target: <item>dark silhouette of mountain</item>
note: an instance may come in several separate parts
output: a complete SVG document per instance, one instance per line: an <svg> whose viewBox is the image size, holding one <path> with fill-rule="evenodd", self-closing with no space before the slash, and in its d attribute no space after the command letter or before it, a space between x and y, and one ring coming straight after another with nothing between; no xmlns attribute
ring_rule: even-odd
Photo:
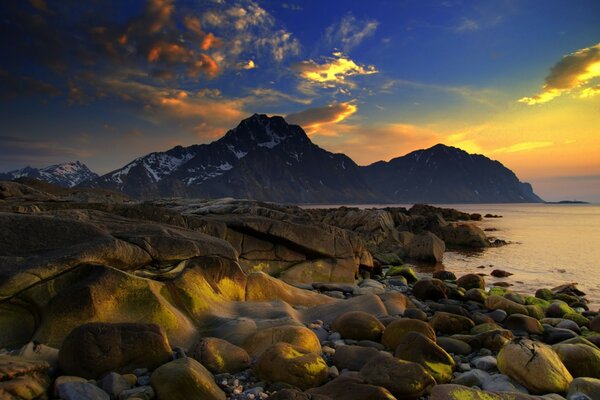
<svg viewBox="0 0 600 400"><path fill-rule="evenodd" d="M312 143L303 130L298 125L290 125L281 117L256 114L242 122L222 138L209 144L186 147L178 146L165 152L158 152L136 159L124 167L85 184L89 186L118 190L137 198L180 196L185 197L231 197L273 201L287 203L335 203L376 202L379 198L369 187L356 164L347 156L329 152Z"/></svg>
<svg viewBox="0 0 600 400"><path fill-rule="evenodd" d="M374 190L384 198L396 203L516 203L543 202L535 193L530 184L521 182L514 173L499 162L490 159L482 155L470 154L460 149L439 144L428 149L415 151L387 162L381 161L362 168L363 175Z"/></svg>
<svg viewBox="0 0 600 400"><path fill-rule="evenodd" d="M73 187L85 181L97 178L99 176L90 170L86 165L78 161L48 166L43 168L33 168L29 166L18 170L15 170L4 173L0 173L0 180L12 180L23 177L36 179L54 184L63 187Z"/></svg>

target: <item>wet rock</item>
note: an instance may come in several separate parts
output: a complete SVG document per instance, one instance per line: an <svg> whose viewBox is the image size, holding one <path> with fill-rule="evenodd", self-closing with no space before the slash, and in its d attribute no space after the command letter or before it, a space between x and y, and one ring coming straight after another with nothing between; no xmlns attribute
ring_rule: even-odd
<svg viewBox="0 0 600 400"><path fill-rule="evenodd" d="M493 370L497 368L497 361L495 357L491 356L484 356L482 357L478 357L474 359L471 361L472 365L476 368L480 370L489 371Z"/></svg>
<svg viewBox="0 0 600 400"><path fill-rule="evenodd" d="M409 332L403 336L402 340L397 346L394 354L398 359L419 363L435 379L437 383L444 383L448 382L452 379L452 375L455 365L453 358L433 341L422 334L417 332Z"/></svg>
<svg viewBox="0 0 600 400"><path fill-rule="evenodd" d="M316 394L312 395L311 394L294 389L283 389L278 391L274 395L268 396L269 400L331 400L331 397L323 395Z"/></svg>
<svg viewBox="0 0 600 400"><path fill-rule="evenodd" d="M411 266L407 265L401 265L399 266L393 266L386 272L385 276L390 277L401 276L405 278L410 285L418 281L418 278L414 270Z"/></svg>
<svg viewBox="0 0 600 400"><path fill-rule="evenodd" d="M383 324L376 318L372 315L361 311L354 311L343 314L336 318L332 325L332 329L340 333L342 337L346 339L363 340L369 340L378 341L380 338L385 328Z"/></svg>
<svg viewBox="0 0 600 400"><path fill-rule="evenodd" d="M574 313L574 310L565 303L561 301L554 301L546 310L546 316L552 318L563 318L564 315L570 313Z"/></svg>
<svg viewBox="0 0 600 400"><path fill-rule="evenodd" d="M243 370L249 367L250 363L250 358L248 354L244 349L234 345L222 339L205 337L195 343L188 352L188 356L198 361L210 371L215 374L226 373L235 373Z"/></svg>
<svg viewBox="0 0 600 400"><path fill-rule="evenodd" d="M449 271L442 270L440 271L435 271L432 276L433 278L438 279L444 281L456 281L457 277L456 276L453 272Z"/></svg>
<svg viewBox="0 0 600 400"><path fill-rule="evenodd" d="M537 319L521 314L512 314L505 320L504 324L509 330L516 331L525 332L529 334L543 335L544 329L541 324Z"/></svg>
<svg viewBox="0 0 600 400"><path fill-rule="evenodd" d="M444 350L449 353L461 355L467 355L471 353L472 349L470 345L460 340L455 339L448 337L438 337L436 343Z"/></svg>
<svg viewBox="0 0 600 400"><path fill-rule="evenodd" d="M476 386L482 387L484 382L490 378L490 374L482 370L476 369L471 370L460 374L457 378L452 381L452 383L469 387Z"/></svg>
<svg viewBox="0 0 600 400"><path fill-rule="evenodd" d="M504 346L498 355L498 369L504 374L514 379L525 387L533 394L542 394L555 392L562 393L566 392L573 378L556 353L549 346L529 340L526 339L513 342Z"/></svg>
<svg viewBox="0 0 600 400"><path fill-rule="evenodd" d="M528 393L527 389L517 383L513 381L507 376L503 374L495 374L489 376L483 383L482 388L487 391L498 392L515 392Z"/></svg>
<svg viewBox="0 0 600 400"><path fill-rule="evenodd" d="M403 318L415 319L427 322L428 318L427 314L423 311L417 308L407 308L403 314Z"/></svg>
<svg viewBox="0 0 600 400"><path fill-rule="evenodd" d="M417 332L423 334L431 340L435 342L436 338L435 332L428 323L419 320L404 318L403 319L397 320L389 324L384 331L382 338L382 344L390 349L395 349L401 342L405 334L409 332Z"/></svg>
<svg viewBox="0 0 600 400"><path fill-rule="evenodd" d="M475 389L468 388L464 386L455 384L436 385L431 392L430 400L502 400L503 398L492 393L485 392Z"/></svg>
<svg viewBox="0 0 600 400"><path fill-rule="evenodd" d="M383 354L390 354L388 353L383 353L373 348L351 345L346 346L342 346L337 349L333 357L333 364L341 370L346 369L355 371L359 371L363 366L371 360Z"/></svg>
<svg viewBox="0 0 600 400"><path fill-rule="evenodd" d="M512 273L499 269L494 269L490 274L491 276L496 277L507 277L513 275Z"/></svg>
<svg viewBox="0 0 600 400"><path fill-rule="evenodd" d="M269 347L261 354L253 368L259 378L271 382L283 382L297 387L304 390L310 388L319 386L326 382L328 377L328 368L326 362L318 355L303 348L285 343L278 343Z"/></svg>
<svg viewBox="0 0 600 400"><path fill-rule="evenodd" d="M470 330L475 326L472 320L466 317L459 315L438 311L434 315L429 322L432 327L436 332L440 332L446 334L452 334L471 331Z"/></svg>
<svg viewBox="0 0 600 400"><path fill-rule="evenodd" d="M322 386L308 390L307 393L313 396L326 396L333 400L395 400L396 398L388 390L383 387L366 383L364 378L357 374L344 374Z"/></svg>
<svg viewBox="0 0 600 400"><path fill-rule="evenodd" d="M70 382L65 382L57 386L58 395L64 400L110 400L109 394L102 390L92 383L84 382L76 382L72 381Z"/></svg>
<svg viewBox="0 0 600 400"><path fill-rule="evenodd" d="M568 329L560 328L555 328L549 325L544 325L544 342L550 344L554 344L573 338L577 337L576 333Z"/></svg>
<svg viewBox="0 0 600 400"><path fill-rule="evenodd" d="M425 278L418 281L413 287L413 293L416 298L420 300L432 300L436 301L440 299L447 298L448 289L445 284L441 281L437 279L425 279Z"/></svg>
<svg viewBox="0 0 600 400"><path fill-rule="evenodd" d="M493 310L497 310L499 309L504 311L508 314L519 314L528 315L528 311L525 306L500 296L496 295L491 295L486 299L485 304L486 308Z"/></svg>
<svg viewBox="0 0 600 400"><path fill-rule="evenodd" d="M123 373L130 372L139 367L145 367L153 369L167 362L171 356L171 349L165 334L159 326L152 324L124 323L119 324L99 323L91 323L82 325L75 329L68 335L60 349L59 356L60 366L66 374L85 377L91 379L112 371Z"/></svg>
<svg viewBox="0 0 600 400"><path fill-rule="evenodd" d="M457 285L467 290L475 288L485 290L485 281L483 277L477 274L467 274L460 277L457 281Z"/></svg>
<svg viewBox="0 0 600 400"><path fill-rule="evenodd" d="M600 315L598 315L590 321L590 323L589 327L592 331L599 332L600 332Z"/></svg>
<svg viewBox="0 0 600 400"><path fill-rule="evenodd" d="M433 263L441 262L443 258L443 254L446 248L445 242L433 233L429 232L425 232L413 236L409 242L407 248L407 254L410 259Z"/></svg>
<svg viewBox="0 0 600 400"><path fill-rule="evenodd" d="M487 295L484 290L477 288L473 288L466 291L464 296L465 300L475 301L476 302L480 303L484 303L487 297Z"/></svg>
<svg viewBox="0 0 600 400"><path fill-rule="evenodd" d="M584 344L566 344L560 343L552 346L553 350L557 353L560 359L574 378L581 377L589 377L599 379L600 377L600 350L592 346Z"/></svg>
<svg viewBox="0 0 600 400"><path fill-rule="evenodd" d="M594 400L600 400L600 379L588 378L584 378L580 377L573 380L569 388L567 395L567 400L578 400L582 398L581 395L588 396L589 399Z"/></svg>
<svg viewBox="0 0 600 400"><path fill-rule="evenodd" d="M315 333L306 327L294 325L284 325L260 330L248 338L242 346L251 356L258 357L262 352L275 343L284 342L300 347L312 352L321 353L321 348L319 340Z"/></svg>
<svg viewBox="0 0 600 400"><path fill-rule="evenodd" d="M426 394L430 391L435 382L434 378L419 364L405 361L389 357L379 357L372 360L361 369L360 375L367 383L383 387L389 390L392 394L398 398L406 399L417 398Z"/></svg>
<svg viewBox="0 0 600 400"><path fill-rule="evenodd" d="M159 367L152 373L151 382L156 394L158 400L183 399L190 399L199 398L209 400L226 400L226 395L215 383L213 375L204 367L194 359L188 357L184 357L167 363Z"/></svg>

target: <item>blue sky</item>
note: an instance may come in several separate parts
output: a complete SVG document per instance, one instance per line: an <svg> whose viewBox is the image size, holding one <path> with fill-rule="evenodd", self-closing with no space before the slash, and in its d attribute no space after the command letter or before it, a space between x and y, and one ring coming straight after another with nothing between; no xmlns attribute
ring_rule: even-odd
<svg viewBox="0 0 600 400"><path fill-rule="evenodd" d="M572 198L600 199L600 101L600 1L417 1L291 1L211 0L77 1L23 0L0 4L0 49L4 55L0 63L0 171L29 165L38 166L78 159L103 174L149 152L214 140L252 113L280 114L303 126L314 142L332 151L344 152L361 164L388 159L441 142L501 160L547 199Z"/></svg>

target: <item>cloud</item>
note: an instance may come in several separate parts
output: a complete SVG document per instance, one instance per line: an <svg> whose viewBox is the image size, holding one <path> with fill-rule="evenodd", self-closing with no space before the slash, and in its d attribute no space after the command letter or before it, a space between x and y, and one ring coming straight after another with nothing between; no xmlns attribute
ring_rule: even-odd
<svg viewBox="0 0 600 400"><path fill-rule="evenodd" d="M555 143L548 141L536 141L534 142L522 142L518 143L508 146L502 147L489 151L490 154L501 153L513 153L532 150L551 146Z"/></svg>
<svg viewBox="0 0 600 400"><path fill-rule="evenodd" d="M357 20L351 13L347 13L338 23L335 23L326 29L325 37L328 44L335 47L340 47L343 51L347 52L351 49L359 45L365 39L373 35L379 24L379 22L373 19Z"/></svg>
<svg viewBox="0 0 600 400"><path fill-rule="evenodd" d="M355 76L376 74L379 71L373 66L360 65L348 57L341 53L334 53L332 57L325 57L324 62L320 64L312 60L299 62L292 65L291 69L297 73L299 77L310 85L314 85L325 88L335 88L339 86L355 87L355 83L348 79Z"/></svg>
<svg viewBox="0 0 600 400"><path fill-rule="evenodd" d="M323 107L310 108L300 112L287 115L286 119L288 123L299 125L305 129L309 133L319 132L319 129L324 125L336 124L343 121L358 111L358 107L351 102L344 102L342 103L336 103Z"/></svg>
<svg viewBox="0 0 600 400"><path fill-rule="evenodd" d="M86 156L87 152L70 147L59 145L52 141L47 141L36 139L26 139L22 137L12 136L0 136L0 170L4 171L17 165L23 166L30 165L37 167L49 165L55 162L78 159Z"/></svg>
<svg viewBox="0 0 600 400"><path fill-rule="evenodd" d="M600 77L600 43L593 46L581 49L565 56L551 68L540 93L531 97L523 97L518 101L530 105L546 103L563 94L574 91L584 98L592 96L598 93L598 86L592 87L586 87L591 80Z"/></svg>
<svg viewBox="0 0 600 400"><path fill-rule="evenodd" d="M289 94L275 89L269 88L255 88L249 90L250 96L245 98L245 102L250 104L257 103L262 105L269 104L279 104L284 101L307 105L313 102L313 98L297 97Z"/></svg>
<svg viewBox="0 0 600 400"><path fill-rule="evenodd" d="M302 11L303 9L303 7L297 4L293 3L282 3L281 6L282 8L287 9L293 11Z"/></svg>
<svg viewBox="0 0 600 400"><path fill-rule="evenodd" d="M478 22L474 20L464 17L463 17L458 25L456 25L453 29L454 31L459 32L471 32L476 31L480 29L480 26Z"/></svg>
<svg viewBox="0 0 600 400"><path fill-rule="evenodd" d="M12 99L21 96L48 96L53 97L61 95L61 91L56 87L53 84L30 77L26 76L16 76L7 71L0 69L0 99Z"/></svg>

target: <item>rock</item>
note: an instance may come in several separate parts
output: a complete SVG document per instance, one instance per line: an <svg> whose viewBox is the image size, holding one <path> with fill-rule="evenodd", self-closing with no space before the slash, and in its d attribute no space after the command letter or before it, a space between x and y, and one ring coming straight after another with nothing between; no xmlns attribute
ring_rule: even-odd
<svg viewBox="0 0 600 400"><path fill-rule="evenodd" d="M48 346L39 343L29 342L20 349L18 356L30 360L46 361L54 370L58 365L58 356L59 350L55 348Z"/></svg>
<svg viewBox="0 0 600 400"><path fill-rule="evenodd" d="M544 329L541 324L537 319L521 314L512 314L505 320L504 324L509 330L516 331L525 332L529 334L534 334L541 335L544 333Z"/></svg>
<svg viewBox="0 0 600 400"><path fill-rule="evenodd" d="M474 335L453 335L452 338L464 341L474 348L485 348L494 351L498 351L513 338L512 331L501 329L481 333Z"/></svg>
<svg viewBox="0 0 600 400"><path fill-rule="evenodd" d="M196 342L188 352L188 356L195 359L210 371L215 374L228 373L235 373L243 370L249 367L250 363L250 358L248 354L244 349L234 345L222 339L206 337Z"/></svg>
<svg viewBox="0 0 600 400"><path fill-rule="evenodd" d="M544 309L539 305L536 304L532 305L527 305L525 306L527 310L529 316L539 320L543 319L545 315Z"/></svg>
<svg viewBox="0 0 600 400"><path fill-rule="evenodd" d="M419 320L404 318L403 319L397 320L389 324L384 331L381 342L386 348L395 349L402 340L404 335L409 332L417 332L423 334L431 340L435 342L436 338L435 332L430 325L425 322Z"/></svg>
<svg viewBox="0 0 600 400"><path fill-rule="evenodd" d="M207 335L225 340L235 345L240 346L251 336L256 333L258 329L255 321L249 318L239 317L238 318L219 321L207 331Z"/></svg>
<svg viewBox="0 0 600 400"><path fill-rule="evenodd" d="M483 277L477 274L467 274L460 277L457 281L457 285L467 290L474 288L485 290L485 281Z"/></svg>
<svg viewBox="0 0 600 400"><path fill-rule="evenodd" d="M110 400L109 394L102 390L92 383L84 382L72 382L65 382L57 386L58 395L64 400Z"/></svg>
<svg viewBox="0 0 600 400"><path fill-rule="evenodd" d="M467 355L471 353L472 349L470 345L460 340L455 339L448 337L438 337L436 343L443 349L447 352L452 354L463 355Z"/></svg>
<svg viewBox="0 0 600 400"><path fill-rule="evenodd" d="M111 372L103 377L98 383L98 386L112 398L117 398L121 392L129 389L133 386L126 378L121 375L114 372Z"/></svg>
<svg viewBox="0 0 600 400"><path fill-rule="evenodd" d="M490 274L491 276L496 277L507 277L513 275L512 273L499 269L494 269Z"/></svg>
<svg viewBox="0 0 600 400"><path fill-rule="evenodd" d="M502 322L507 318L508 314L507 312L501 309L497 309L495 310L490 312L485 315L491 318L496 322Z"/></svg>
<svg viewBox="0 0 600 400"><path fill-rule="evenodd" d="M387 271L385 275L387 277L394 276L401 276L406 279L408 283L412 284L419 280L414 270L411 266L407 265L401 265L399 266L393 266Z"/></svg>
<svg viewBox="0 0 600 400"><path fill-rule="evenodd" d="M258 357L265 350L272 345L281 342L291 344L303 348L308 351L318 353L322 352L319 340L315 333L306 327L294 325L283 325L259 330L254 334L248 338L242 346L252 357Z"/></svg>
<svg viewBox="0 0 600 400"><path fill-rule="evenodd" d="M473 288L466 291L464 296L465 300L469 300L474 301L480 303L484 303L487 297L487 295L484 290L477 288Z"/></svg>
<svg viewBox="0 0 600 400"><path fill-rule="evenodd" d="M579 377L574 379L569 388L567 395L567 400L576 400L578 395L584 395L588 396L592 400L600 400L600 379L588 378Z"/></svg>
<svg viewBox="0 0 600 400"><path fill-rule="evenodd" d="M362 340L369 340L378 341L380 338L385 328L383 324L376 318L372 315L361 311L352 311L341 315L333 321L332 328L333 330L339 332L343 338L347 339Z"/></svg>
<svg viewBox="0 0 600 400"><path fill-rule="evenodd" d="M332 399L328 396L316 394L312 395L311 394L294 389L283 389L278 391L274 394L268 397L271 400L330 400Z"/></svg>
<svg viewBox="0 0 600 400"><path fill-rule="evenodd" d="M501 327L495 323L491 322L493 323L485 323L474 326L471 330L470 333L474 335L478 334L492 331L501 329Z"/></svg>
<svg viewBox="0 0 600 400"><path fill-rule="evenodd" d="M440 332L446 334L452 334L470 331L473 328L474 324L472 320L466 317L454 314L438 311L434 315L429 322L432 327L436 332Z"/></svg>
<svg viewBox="0 0 600 400"><path fill-rule="evenodd" d="M436 385L431 392L430 400L499 400L503 400L503 398L495 394L465 387L465 386L454 384L444 384L442 385Z"/></svg>
<svg viewBox="0 0 600 400"><path fill-rule="evenodd" d="M342 346L337 349L333 357L333 364L340 370L346 369L354 371L359 371L367 363L374 358L384 354L390 354L388 353L383 353L373 348L350 345Z"/></svg>
<svg viewBox="0 0 600 400"><path fill-rule="evenodd" d="M154 389L150 386L139 386L134 388L122 391L119 396L119 400L151 400L155 399L155 394Z"/></svg>
<svg viewBox="0 0 600 400"><path fill-rule="evenodd" d="M585 344L566 344L560 343L552 346L553 350L557 353L560 359L574 378L581 377L588 377L600 379L600 350L594 346L590 346Z"/></svg>
<svg viewBox="0 0 600 400"><path fill-rule="evenodd" d="M441 280L435 279L429 279L423 278L413 285L413 293L416 298L420 300L432 300L437 301L441 299L447 298L448 289L447 289L445 284Z"/></svg>
<svg viewBox="0 0 600 400"><path fill-rule="evenodd" d="M435 271L432 276L433 278L438 279L444 281L456 281L457 278L455 274L451 271L439 270L440 271Z"/></svg>
<svg viewBox="0 0 600 400"><path fill-rule="evenodd" d="M451 223L441 227L434 232L445 242L448 247L456 247L463 248L480 249L489 247L489 242L483 231L475 225L460 223Z"/></svg>
<svg viewBox="0 0 600 400"><path fill-rule="evenodd" d="M311 389L306 392L312 396L324 396L333 400L395 400L396 398L386 389L382 387L365 383L364 379L357 374L344 374L320 387ZM319 399L316 397L309 398L313 400Z"/></svg>
<svg viewBox="0 0 600 400"><path fill-rule="evenodd" d="M513 314L519 314L528 315L528 311L525 306L500 296L496 295L491 295L486 299L485 304L486 308L492 310L504 310L508 315Z"/></svg>
<svg viewBox="0 0 600 400"><path fill-rule="evenodd" d="M415 319L420 320L426 322L428 321L428 317L426 313L423 311L417 308L409 308L404 311L403 316L404 318Z"/></svg>
<svg viewBox="0 0 600 400"><path fill-rule="evenodd" d="M379 357L372 360L361 369L360 375L367 383L386 388L396 397L402 399L415 399L428 393L435 384L434 378L419 364L405 361L389 357Z"/></svg>
<svg viewBox="0 0 600 400"><path fill-rule="evenodd" d="M581 331L581 330L579 326L575 321L566 319L559 322L556 326L556 328L568 329L580 335Z"/></svg>
<svg viewBox="0 0 600 400"><path fill-rule="evenodd" d="M574 313L574 310L565 303L561 301L554 301L546 310L546 316L552 318L563 318L564 314Z"/></svg>
<svg viewBox="0 0 600 400"><path fill-rule="evenodd" d="M544 300L549 301L553 300L554 296L553 292L549 289L545 288L540 288L542 289L538 289L535 293L535 297Z"/></svg>
<svg viewBox="0 0 600 400"><path fill-rule="evenodd" d="M457 378L452 381L455 384L471 387L476 386L482 387L484 382L489 379L490 375L486 372L478 369L473 369L471 370L460 374Z"/></svg>
<svg viewBox="0 0 600 400"><path fill-rule="evenodd" d="M28 360L21 357L17 357L4 355L0 355L0 398L10 400L31 400L44 398L50 384L50 379L48 375L50 367L48 363L43 361Z"/></svg>
<svg viewBox="0 0 600 400"><path fill-rule="evenodd" d="M433 233L429 232L425 232L420 234L414 235L408 244L407 252L410 259L433 263L437 263L442 261L446 246L443 240L442 240Z"/></svg>
<svg viewBox="0 0 600 400"><path fill-rule="evenodd" d="M67 374L85 377L91 379L112 371L123 373L132 372L135 368L144 367L153 369L167 362L171 356L171 349L165 334L159 326L152 324L126 323L115 324L103 323L89 323L80 326L72 331L65 340L59 351L59 360L62 370Z"/></svg>
<svg viewBox="0 0 600 400"><path fill-rule="evenodd" d="M215 382L212 374L204 367L194 359L188 357L184 357L165 364L156 369L151 376L151 383L158 400L184 399L226 400L226 395L218 386Z"/></svg>
<svg viewBox="0 0 600 400"><path fill-rule="evenodd" d="M449 382L452 378L452 374L455 364L453 358L433 341L422 334L417 332L408 332L403 336L394 353L396 357L402 360L419 363L435 380L438 384Z"/></svg>
<svg viewBox="0 0 600 400"><path fill-rule="evenodd" d="M577 337L577 334L571 330L562 328L555 328L549 325L544 325L544 342L549 344L553 344L557 343L573 338Z"/></svg>
<svg viewBox="0 0 600 400"><path fill-rule="evenodd" d="M598 315L590 321L590 326L589 326L591 330L596 332L600 332L600 315Z"/></svg>
<svg viewBox="0 0 600 400"><path fill-rule="evenodd" d="M500 392L515 392L528 393L527 389L517 383L512 381L509 377L503 374L495 374L490 376L484 380L482 387L485 391Z"/></svg>
<svg viewBox="0 0 600 400"><path fill-rule="evenodd" d="M480 370L489 371L493 370L497 368L497 361L495 357L491 356L481 356L483 357L478 357L474 359L471 361L472 365L476 368Z"/></svg>
<svg viewBox="0 0 600 400"><path fill-rule="evenodd" d="M269 347L261 354L253 368L259 378L271 382L283 382L297 387L303 390L310 388L319 386L326 382L328 377L328 368L326 363L320 356L301 347L292 345L287 343L278 343Z"/></svg>
<svg viewBox="0 0 600 400"><path fill-rule="evenodd" d="M414 307L413 303L408 297L401 293L394 291L388 291L388 292L381 294L378 296L383 303L388 314L392 316L399 315L404 315L408 307Z"/></svg>
<svg viewBox="0 0 600 400"><path fill-rule="evenodd" d="M570 312L563 315L563 319L571 320L577 323L579 327L589 327L590 322L591 321L582 315L576 312Z"/></svg>
<svg viewBox="0 0 600 400"><path fill-rule="evenodd" d="M510 343L503 347L498 356L498 369L504 374L515 380L524 386L533 394L542 394L555 392L560 393L566 392L573 378L556 353L549 346L529 340L525 339Z"/></svg>

